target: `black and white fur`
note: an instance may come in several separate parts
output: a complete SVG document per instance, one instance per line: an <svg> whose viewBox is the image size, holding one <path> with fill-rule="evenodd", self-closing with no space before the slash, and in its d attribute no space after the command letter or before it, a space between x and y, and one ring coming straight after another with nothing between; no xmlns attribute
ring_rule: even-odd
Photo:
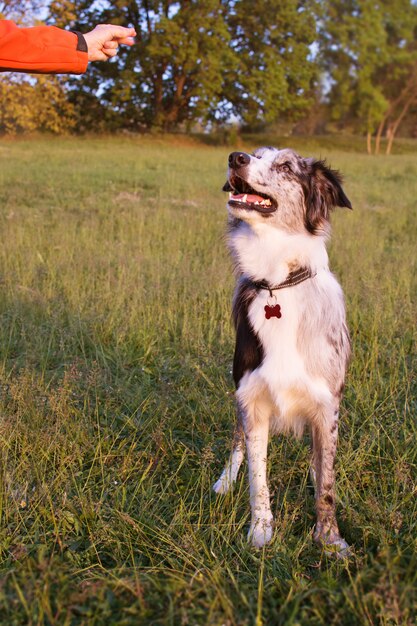
<svg viewBox="0 0 417 626"><path fill-rule="evenodd" d="M229 191L229 245L236 264L238 277L234 296L233 313L236 330L236 344L233 370L236 387L237 427L231 456L214 488L217 493L226 493L234 482L243 459L245 442L248 455L251 513L251 523L248 538L254 546L261 547L272 539L273 519L267 482L267 448L269 433L293 432L298 437L308 426L312 437L312 455L311 474L315 483L317 516L314 539L329 549L345 555L349 547L340 535L335 514L335 485L334 464L337 442L339 408L350 351L350 341L346 324L343 293L335 277L329 270L326 243L330 233L329 213L336 206L352 208L342 188L340 175L320 160L302 158L291 149L259 148L251 155L235 152L230 155L228 181L223 189ZM255 287L255 281L266 281L271 287L280 284L290 273L302 268L310 268L312 278L273 293L281 307L282 318L265 319L264 308L270 298L269 291ZM253 200L255 193L260 195L256 204L245 199Z"/></svg>

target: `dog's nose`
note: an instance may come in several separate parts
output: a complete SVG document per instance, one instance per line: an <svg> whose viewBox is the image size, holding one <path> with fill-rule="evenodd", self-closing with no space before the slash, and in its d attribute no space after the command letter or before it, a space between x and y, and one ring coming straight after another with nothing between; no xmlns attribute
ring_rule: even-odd
<svg viewBox="0 0 417 626"><path fill-rule="evenodd" d="M246 165L249 164L250 160L250 156L248 154L241 152L232 152L229 156L228 163L230 168L237 169Z"/></svg>

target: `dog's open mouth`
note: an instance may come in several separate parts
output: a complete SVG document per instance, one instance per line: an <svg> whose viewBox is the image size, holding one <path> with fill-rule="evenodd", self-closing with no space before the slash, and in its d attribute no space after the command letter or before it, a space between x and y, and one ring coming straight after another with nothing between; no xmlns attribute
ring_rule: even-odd
<svg viewBox="0 0 417 626"><path fill-rule="evenodd" d="M235 208L249 210L256 210L263 213L269 213L275 211L277 207L276 202L271 198L265 194L259 192L250 187L246 181L236 175L232 175L222 190L229 192L229 205Z"/></svg>

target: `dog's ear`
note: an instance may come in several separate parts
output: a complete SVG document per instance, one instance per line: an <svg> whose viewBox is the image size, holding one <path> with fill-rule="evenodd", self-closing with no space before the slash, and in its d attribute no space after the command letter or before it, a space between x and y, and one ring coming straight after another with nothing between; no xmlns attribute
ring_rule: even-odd
<svg viewBox="0 0 417 626"><path fill-rule="evenodd" d="M226 192L230 192L234 190L233 189L230 184L229 181L228 179L222 188L222 191Z"/></svg>
<svg viewBox="0 0 417 626"><path fill-rule="evenodd" d="M308 183L306 197L306 226L308 231L314 233L322 221L329 219L330 211L337 206L352 209L351 203L345 194L342 187L342 178L339 172L328 167L325 161L319 160L307 159L306 163L308 174Z"/></svg>

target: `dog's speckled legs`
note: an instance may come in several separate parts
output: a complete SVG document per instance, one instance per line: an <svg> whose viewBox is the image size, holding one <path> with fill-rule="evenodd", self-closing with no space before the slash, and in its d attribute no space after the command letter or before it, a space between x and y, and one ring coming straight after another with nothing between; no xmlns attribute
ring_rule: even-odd
<svg viewBox="0 0 417 626"><path fill-rule="evenodd" d="M241 411L238 404L237 409L237 424L233 439L233 445L232 452L218 481L213 486L214 491L219 494L225 494L232 488L233 484L236 480L239 469L244 458L244 451L245 449L244 436L241 415Z"/></svg>
<svg viewBox="0 0 417 626"><path fill-rule="evenodd" d="M248 539L254 547L260 548L272 539L273 531L273 518L270 506L270 499L267 481L267 451L270 422L270 404L258 398L250 401L242 412L242 421L248 458L251 513L251 523L248 535Z"/></svg>
<svg viewBox="0 0 417 626"><path fill-rule="evenodd" d="M313 450L312 463L312 473L315 477L317 520L314 536L314 540L326 548L326 552L345 557L349 554L349 546L340 534L336 518L335 481L334 463L337 445L338 425L338 411L334 413L312 427Z"/></svg>

